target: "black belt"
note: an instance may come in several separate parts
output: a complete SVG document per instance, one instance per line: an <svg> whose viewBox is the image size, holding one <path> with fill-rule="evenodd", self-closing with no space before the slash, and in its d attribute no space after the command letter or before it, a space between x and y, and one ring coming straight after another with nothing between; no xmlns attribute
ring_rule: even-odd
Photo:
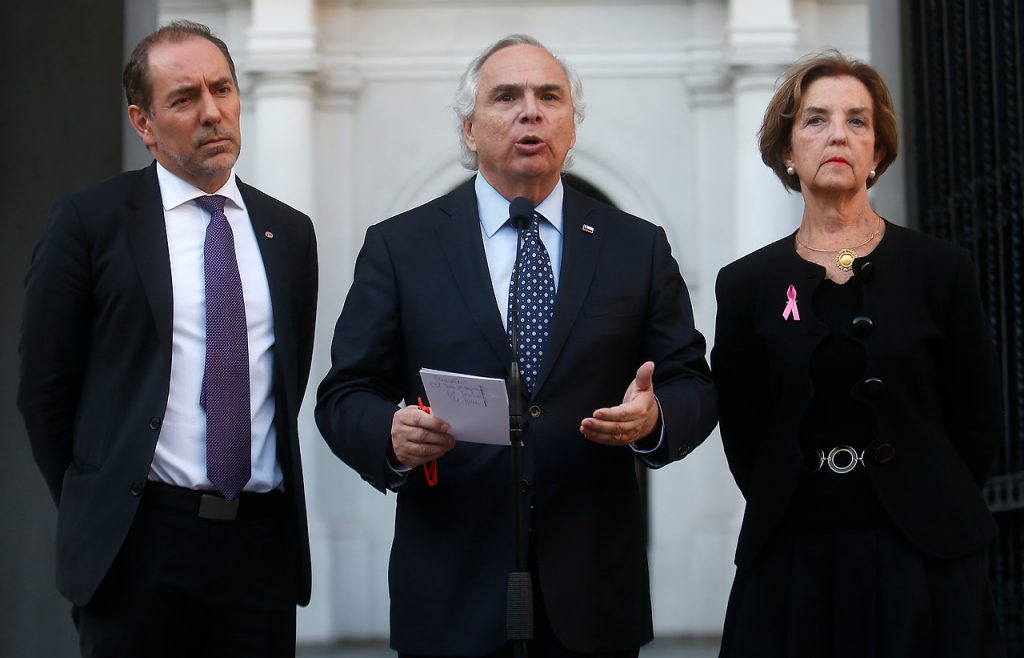
<svg viewBox="0 0 1024 658"><path fill-rule="evenodd" d="M226 521L266 517L283 513L285 506L285 497L281 491L273 491L265 493L243 492L236 499L228 501L217 491L200 491L151 481L146 484L142 496L142 505L158 507L186 512L199 518Z"/></svg>

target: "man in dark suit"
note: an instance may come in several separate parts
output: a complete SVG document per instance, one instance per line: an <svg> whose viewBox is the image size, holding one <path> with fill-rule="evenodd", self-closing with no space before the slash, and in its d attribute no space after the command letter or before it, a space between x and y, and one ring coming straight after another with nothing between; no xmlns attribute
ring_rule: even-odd
<svg viewBox="0 0 1024 658"><path fill-rule="evenodd" d="M689 297L663 230L563 187L559 173L575 140L575 121L582 116L581 86L575 74L532 38L514 34L492 45L469 66L456 99L468 163L479 175L445 196L370 228L356 265L354 282L335 330L331 370L318 390L317 422L332 450L377 489L398 491L397 519L390 565L391 643L400 655L511 656L505 629L506 580L515 567L513 471L509 448L457 442L444 419L417 409L416 400L424 394L418 370L425 367L505 379L513 359L507 327L510 308L517 308L517 350L524 378L525 464L521 487L528 501L529 554L536 604L534 656L633 656L653 636L644 528L633 455L655 468L684 457L710 434L716 420L715 396L704 355L704 338L694 329ZM510 222L510 200L525 196L536 209L522 230L521 266L514 274L518 232ZM421 466L436 460L436 484L431 487Z"/></svg>
<svg viewBox="0 0 1024 658"><path fill-rule="evenodd" d="M138 44L124 71L130 121L156 162L58 200L28 272L21 341L21 380L18 401L38 464L58 508L57 585L71 602L84 656L294 656L296 603L306 605L310 596L310 563L296 419L310 367L317 287L316 243L309 218L236 179L232 170L240 149L238 83L227 46L204 26L182 20L157 30Z"/></svg>

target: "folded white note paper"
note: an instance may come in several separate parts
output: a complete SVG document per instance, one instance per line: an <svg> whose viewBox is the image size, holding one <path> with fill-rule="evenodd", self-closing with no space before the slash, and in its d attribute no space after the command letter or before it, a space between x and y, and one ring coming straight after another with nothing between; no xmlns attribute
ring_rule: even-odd
<svg viewBox="0 0 1024 658"><path fill-rule="evenodd" d="M450 434L460 441L501 445L510 445L509 430L509 407L505 380L422 368L420 373L431 409L431 413L447 422L450 427Z"/></svg>

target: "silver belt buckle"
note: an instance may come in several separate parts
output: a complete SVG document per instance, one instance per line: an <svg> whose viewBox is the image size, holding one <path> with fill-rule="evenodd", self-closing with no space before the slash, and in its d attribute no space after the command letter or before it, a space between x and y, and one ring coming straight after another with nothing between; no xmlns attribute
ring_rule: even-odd
<svg viewBox="0 0 1024 658"><path fill-rule="evenodd" d="M832 448L826 457L824 449L817 449L819 459L819 463L815 471L820 470L823 465L827 464L831 471L838 474L843 474L851 472L858 464L863 465L864 450L859 453L851 446L837 446ZM839 457L838 461L835 457Z"/></svg>

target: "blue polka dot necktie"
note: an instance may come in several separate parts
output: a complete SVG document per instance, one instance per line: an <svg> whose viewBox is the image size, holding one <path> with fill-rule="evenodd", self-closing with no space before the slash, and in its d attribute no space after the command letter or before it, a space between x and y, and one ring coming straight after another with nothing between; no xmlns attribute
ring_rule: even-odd
<svg viewBox="0 0 1024 658"><path fill-rule="evenodd" d="M510 286L509 308L517 308L517 336L512 336L512 326L508 327L510 340L515 340L521 373L529 393L534 390L543 361L544 351L549 334L555 298L554 278L549 255L540 239L539 223L542 218L538 213L534 213L531 223L523 232L522 251L518 268L512 275L514 285Z"/></svg>
<svg viewBox="0 0 1024 658"><path fill-rule="evenodd" d="M196 198L195 203L210 214L204 245L205 300L206 306L206 356L200 404L205 409L207 418L207 475L212 484L229 500L236 498L251 477L251 427L248 341L244 301L231 228L224 212L225 196L214 195Z"/></svg>

